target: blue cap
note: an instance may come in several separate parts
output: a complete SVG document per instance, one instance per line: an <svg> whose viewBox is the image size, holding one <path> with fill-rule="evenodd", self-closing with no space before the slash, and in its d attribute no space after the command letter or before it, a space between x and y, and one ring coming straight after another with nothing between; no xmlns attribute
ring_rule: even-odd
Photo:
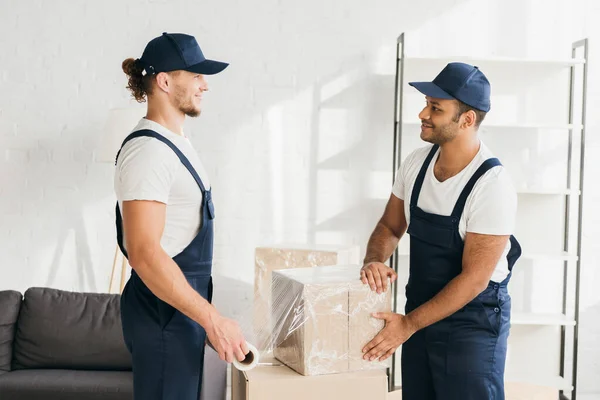
<svg viewBox="0 0 600 400"><path fill-rule="evenodd" d="M487 112L491 109L490 100L491 87L488 80L484 74L475 66L463 63L454 62L448 64L436 77L432 82L410 82L409 84L427 96L444 99L456 99L478 110Z"/></svg>
<svg viewBox="0 0 600 400"><path fill-rule="evenodd" d="M148 43L140 59L136 60L144 69L143 75L179 70L183 70L201 74L210 75L218 73L225 69L230 64L222 62L206 59L203 54L195 38L186 34L165 32L160 36L155 38Z"/></svg>

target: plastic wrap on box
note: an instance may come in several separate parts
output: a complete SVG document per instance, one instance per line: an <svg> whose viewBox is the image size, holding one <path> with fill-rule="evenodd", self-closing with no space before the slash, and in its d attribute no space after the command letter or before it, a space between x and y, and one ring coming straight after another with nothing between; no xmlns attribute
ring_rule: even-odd
<svg viewBox="0 0 600 400"><path fill-rule="evenodd" d="M372 313L377 312L391 311L391 289L379 295L360 281L360 265L346 265L304 269L280 270L272 272L272 338L273 354L277 359L302 375L310 376L361 370L386 368L390 366L389 359L382 362L377 360L372 362L363 360L362 348L384 328L384 321L372 317Z"/></svg>
<svg viewBox="0 0 600 400"><path fill-rule="evenodd" d="M271 314L271 291L272 271L277 270L353 264L359 264L359 246L307 245L289 244L269 247L256 247L255 252L255 275L253 315L256 345L262 351L269 354L272 350L271 330L268 328L272 325L270 320Z"/></svg>

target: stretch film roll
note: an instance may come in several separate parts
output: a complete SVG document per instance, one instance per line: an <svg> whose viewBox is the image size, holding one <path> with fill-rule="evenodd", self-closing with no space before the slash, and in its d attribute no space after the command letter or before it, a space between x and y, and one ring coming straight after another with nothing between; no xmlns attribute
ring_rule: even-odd
<svg viewBox="0 0 600 400"><path fill-rule="evenodd" d="M238 370L243 371L247 371L252 369L258 365L260 356L259 352L255 346L247 342L247 346L249 350L249 352L244 360L240 362L234 359L233 364Z"/></svg>
<svg viewBox="0 0 600 400"><path fill-rule="evenodd" d="M252 369L258 365L260 357L260 354L257 348L253 345L247 342L246 342L249 352L244 360L239 361L235 358L232 364L239 370L242 371L247 371ZM206 344L216 352L216 350L213 345L209 342Z"/></svg>

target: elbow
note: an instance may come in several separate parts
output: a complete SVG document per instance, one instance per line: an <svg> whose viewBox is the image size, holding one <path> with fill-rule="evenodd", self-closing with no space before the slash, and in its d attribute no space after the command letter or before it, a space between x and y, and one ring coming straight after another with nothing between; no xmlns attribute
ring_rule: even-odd
<svg viewBox="0 0 600 400"><path fill-rule="evenodd" d="M156 257L157 253L157 249L151 245L139 245L137 246L132 246L130 250L128 250L128 260L131 267L133 269L137 272L148 268L152 264L152 260Z"/></svg>
<svg viewBox="0 0 600 400"><path fill-rule="evenodd" d="M393 237L395 240L399 241L402 236L404 232L405 231L391 230Z"/></svg>
<svg viewBox="0 0 600 400"><path fill-rule="evenodd" d="M488 286L490 281L490 276L486 275L478 274L465 274L465 277L467 280L469 288L471 288L473 292L474 297L475 297L485 290Z"/></svg>
<svg viewBox="0 0 600 400"><path fill-rule="evenodd" d="M479 295L481 293L488 287L489 283L489 279L485 280L480 279L474 283L474 290L476 293L476 295Z"/></svg>
<svg viewBox="0 0 600 400"><path fill-rule="evenodd" d="M402 228L403 227L397 227L391 226L383 221L380 221L379 223L383 229L383 230L387 230L393 239L399 240L402 235L404 232Z"/></svg>

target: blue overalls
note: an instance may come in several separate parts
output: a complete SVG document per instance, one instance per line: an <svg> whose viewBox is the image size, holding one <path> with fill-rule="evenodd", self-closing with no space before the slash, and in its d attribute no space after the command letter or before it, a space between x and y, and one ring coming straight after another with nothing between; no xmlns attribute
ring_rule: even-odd
<svg viewBox="0 0 600 400"><path fill-rule="evenodd" d="M415 333L402 347L401 363L403 400L504 400L504 371L510 323L511 301L507 288L514 264L521 254L521 247L515 238L510 236L511 248L507 256L509 273L505 280L499 283L491 281L486 289L473 300L454 314ZM431 150L421 168L415 183L410 200L410 223L407 231L410 236L410 273L406 291L407 302L405 311L408 313L431 299L462 271L462 261L464 244L459 232L459 223L468 197L478 179L490 169L501 164L497 158L487 159L473 175L461 193L450 216L444 216L425 212L418 207L419 196L427 170L438 148L436 144Z"/></svg>
<svg viewBox="0 0 600 400"><path fill-rule="evenodd" d="M205 330L198 324L165 302L156 297L148 288L133 269L121 297L121 314L125 343L132 355L134 394L135 400L198 400L200 396L203 372L203 364L206 336ZM212 286L213 228L214 210L210 190L206 190L199 176L189 161L177 147L166 138L151 130L141 130L133 133L126 138L123 145L135 137L146 136L160 140L172 149L192 175L203 194L202 211L202 225L197 235L187 247L173 259L184 274L189 283L199 294L210 302L212 297ZM122 222L119 206L117 201L116 214L117 238L123 254L127 257L123 241Z"/></svg>

